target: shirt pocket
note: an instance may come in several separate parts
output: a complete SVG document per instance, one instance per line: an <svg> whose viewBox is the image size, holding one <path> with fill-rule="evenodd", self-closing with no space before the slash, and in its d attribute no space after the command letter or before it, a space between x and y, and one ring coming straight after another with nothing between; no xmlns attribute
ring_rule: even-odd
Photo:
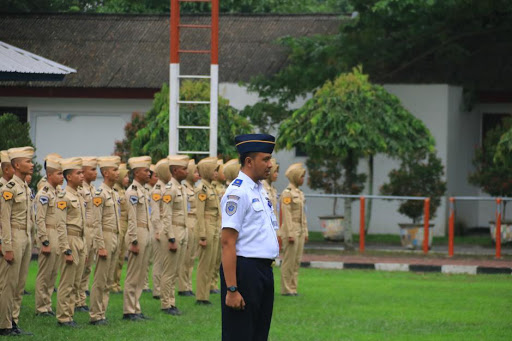
<svg viewBox="0 0 512 341"><path fill-rule="evenodd" d="M264 208L263 207L262 203L259 201L255 202L254 201L251 205L254 211L258 212L263 211Z"/></svg>
<svg viewBox="0 0 512 341"><path fill-rule="evenodd" d="M22 195L17 195L14 197L14 201L17 203L25 203L27 201L27 197L25 193L20 194Z"/></svg>

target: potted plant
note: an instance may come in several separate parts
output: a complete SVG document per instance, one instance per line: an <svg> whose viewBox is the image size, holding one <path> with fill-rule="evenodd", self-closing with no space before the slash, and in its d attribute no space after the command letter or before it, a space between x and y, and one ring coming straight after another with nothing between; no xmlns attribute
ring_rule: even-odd
<svg viewBox="0 0 512 341"><path fill-rule="evenodd" d="M382 87L369 82L367 75L363 74L361 68L354 68L352 72L342 74L332 81L327 81L303 106L285 119L280 125L276 149L283 148L289 149L299 146L309 156L306 163L309 173L309 186L313 189L318 189L330 194L358 194L363 191L367 175L359 172L357 168L362 160L369 159L378 154L385 154L392 157L400 157L408 154L415 150L427 150L434 145L433 139L424 124L404 108L396 96L392 95ZM333 218L338 220L338 231L335 239L343 239L347 248L352 248L352 228L351 221L352 199L345 199L344 204L344 227L339 226L340 217L336 212L336 199L333 206ZM370 186L373 180L370 176L369 180Z"/></svg>
<svg viewBox="0 0 512 341"><path fill-rule="evenodd" d="M495 127L487 132L483 141L482 147L476 149L473 164L475 167L475 172L469 174L468 181L472 184L478 186L483 191L494 197L512 197L512 178L510 174L510 168L511 164L510 157L510 140L512 125L512 118L507 118ZM501 224L501 242L503 243L512 241L512 220L506 219L506 209L507 201L503 201L503 208ZM495 219L489 220L491 237L494 243L496 239L495 224Z"/></svg>
<svg viewBox="0 0 512 341"><path fill-rule="evenodd" d="M437 210L441 202L441 198L444 194L446 190L446 183L442 180L444 173L444 169L441 161L432 151L425 156L413 155L404 159L398 169L392 170L389 174L389 182L382 185L380 191L382 195L405 196L421 196L430 198L430 217L434 218ZM424 213L424 201L418 200L406 200L401 203L398 210L401 214L405 215L411 219L413 223L407 223L399 224L402 245L411 249L419 248L423 245L424 233L424 227L422 220ZM429 248L431 248L434 224L429 224Z"/></svg>

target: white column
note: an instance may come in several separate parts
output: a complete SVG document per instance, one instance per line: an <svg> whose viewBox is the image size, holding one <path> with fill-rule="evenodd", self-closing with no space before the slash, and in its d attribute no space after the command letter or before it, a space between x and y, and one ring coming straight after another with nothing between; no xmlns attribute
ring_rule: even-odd
<svg viewBox="0 0 512 341"><path fill-rule="evenodd" d="M218 153L218 89L218 82L219 68L217 64L212 64L211 66L210 93L210 135L209 146L210 156L217 157Z"/></svg>
<svg viewBox="0 0 512 341"><path fill-rule="evenodd" d="M178 154L179 142L179 133L178 129L179 117L179 106L178 102L179 98L179 89L180 85L179 76L179 64L178 63L174 64L170 64L170 81L169 85L170 89L169 108L169 155L174 155Z"/></svg>

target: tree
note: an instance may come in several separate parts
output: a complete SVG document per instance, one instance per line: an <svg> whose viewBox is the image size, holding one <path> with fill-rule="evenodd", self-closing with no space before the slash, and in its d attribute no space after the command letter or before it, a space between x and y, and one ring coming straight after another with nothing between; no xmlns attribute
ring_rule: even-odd
<svg viewBox="0 0 512 341"><path fill-rule="evenodd" d="M135 137L138 131L146 126L146 120L145 122L144 117L141 113L135 112L131 116L131 121L127 123L124 129L125 133L125 138L120 141L115 141L115 147L114 154L120 156L122 161L126 163L132 154L131 147L131 142Z"/></svg>
<svg viewBox="0 0 512 341"><path fill-rule="evenodd" d="M0 150L6 150L11 148L29 146L35 147L34 146L30 138L30 123L21 123L16 115L9 113L0 114L0 127L2 127L2 132L0 142ZM31 187L35 194L37 191L37 184L41 178L40 172L42 168L42 166L34 161L34 172L32 178Z"/></svg>
<svg viewBox="0 0 512 341"><path fill-rule="evenodd" d="M150 155L154 161L164 158L168 155L169 121L169 86L164 84L161 91L157 93L151 109L144 117L142 121L138 121L141 116L135 116L130 127L125 128L126 136L125 140L115 143L119 146L130 146L129 156ZM234 143L234 137L239 134L251 133L253 129L250 123L243 117L239 115L237 110L229 105L229 101L219 96L218 139L218 152L221 157L232 158L238 156ZM205 130L189 129L180 131L179 150L205 151L209 150L209 132ZM181 124L195 126L209 126L209 106L198 104L181 104L180 109L180 116ZM198 81L183 81L180 90L181 100L208 100L210 92L208 82ZM134 135L135 127L140 127Z"/></svg>
<svg viewBox="0 0 512 341"><path fill-rule="evenodd" d="M342 74L333 81L327 81L302 108L295 111L293 115L283 121L280 126L277 147L289 149L300 145L309 156L307 166L311 176L309 185L313 189L321 189L327 193L359 194L363 189L366 175L356 172L360 159L379 154L403 158L410 154L434 150L434 141L425 125L403 107L397 97L389 93L383 87L368 82L368 76L363 74L361 69L355 67L351 73ZM351 200L346 199L345 204L346 233L344 238L346 243L351 243L352 238L351 223ZM335 214L335 204L332 212Z"/></svg>

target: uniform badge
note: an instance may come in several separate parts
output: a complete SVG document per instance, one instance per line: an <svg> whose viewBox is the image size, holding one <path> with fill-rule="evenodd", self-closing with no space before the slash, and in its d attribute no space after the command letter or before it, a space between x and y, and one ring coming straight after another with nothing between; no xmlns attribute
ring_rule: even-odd
<svg viewBox="0 0 512 341"><path fill-rule="evenodd" d="M242 179L235 179L232 184L234 186L240 187L243 181Z"/></svg>
<svg viewBox="0 0 512 341"><path fill-rule="evenodd" d="M163 201L166 203L168 203L172 201L172 196L170 195L164 195L163 197Z"/></svg>
<svg viewBox="0 0 512 341"><path fill-rule="evenodd" d="M137 196L130 196L129 201L134 205L138 203L138 201L139 201Z"/></svg>
<svg viewBox="0 0 512 341"><path fill-rule="evenodd" d="M237 204L236 202L228 201L226 204L226 213L230 216L231 216L236 212L237 208Z"/></svg>
<svg viewBox="0 0 512 341"><path fill-rule="evenodd" d="M4 191L6 192L3 192L3 197L5 201L11 200L13 197L13 193L8 191Z"/></svg>
<svg viewBox="0 0 512 341"><path fill-rule="evenodd" d="M283 203L287 205L291 203L292 202L292 198L290 197L284 197L283 199Z"/></svg>
<svg viewBox="0 0 512 341"><path fill-rule="evenodd" d="M157 193L155 193L152 195L152 199L156 202L160 200L161 199L161 195Z"/></svg>
<svg viewBox="0 0 512 341"><path fill-rule="evenodd" d="M15 185L15 183L11 181L12 182L10 182L5 186L10 189L14 187Z"/></svg>
<svg viewBox="0 0 512 341"><path fill-rule="evenodd" d="M155 187L155 189L161 189L161 185L160 184L156 184Z"/></svg>
<svg viewBox="0 0 512 341"><path fill-rule="evenodd" d="M65 201L60 201L57 203L57 207L62 210L64 210L67 206L67 202Z"/></svg>
<svg viewBox="0 0 512 341"><path fill-rule="evenodd" d="M42 205L44 205L48 204L49 200L48 197L44 196L41 196L39 200Z"/></svg>
<svg viewBox="0 0 512 341"><path fill-rule="evenodd" d="M207 195L203 193L199 193L198 195L198 199L201 201L205 201L207 199Z"/></svg>
<svg viewBox="0 0 512 341"><path fill-rule="evenodd" d="M93 198L93 204L97 207L101 205L102 203L102 198L100 197L97 197Z"/></svg>

